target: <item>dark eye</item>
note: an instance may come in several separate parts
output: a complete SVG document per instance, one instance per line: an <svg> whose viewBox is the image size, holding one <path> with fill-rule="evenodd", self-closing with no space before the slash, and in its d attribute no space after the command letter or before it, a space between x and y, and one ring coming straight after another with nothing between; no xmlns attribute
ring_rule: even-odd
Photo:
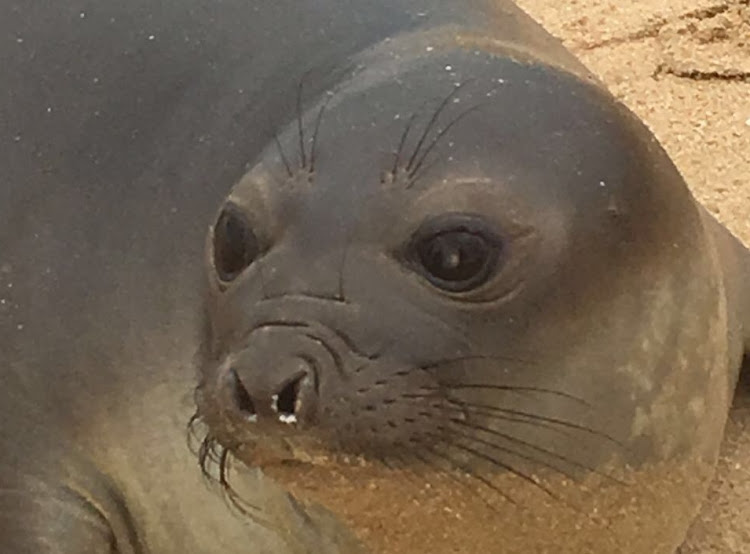
<svg viewBox="0 0 750 554"><path fill-rule="evenodd" d="M229 204L222 210L214 228L214 264L219 277L223 282L231 282L245 270L259 254L259 246L258 241L247 219L238 206Z"/></svg>
<svg viewBox="0 0 750 554"><path fill-rule="evenodd" d="M417 232L412 242L410 257L427 280L436 287L451 292L465 292L479 287L489 279L496 267L502 243L481 221L465 216L451 216L430 222Z"/></svg>

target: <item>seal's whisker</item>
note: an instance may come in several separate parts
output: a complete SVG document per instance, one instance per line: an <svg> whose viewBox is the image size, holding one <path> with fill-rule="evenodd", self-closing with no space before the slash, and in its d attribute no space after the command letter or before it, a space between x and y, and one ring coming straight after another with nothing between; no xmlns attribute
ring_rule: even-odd
<svg viewBox="0 0 750 554"><path fill-rule="evenodd" d="M476 449L459 443L453 443L454 446L509 472L538 489L554 500L565 506L576 513L583 516L588 520L597 524L597 519L585 511L580 507L567 500L540 482L539 478L519 470L508 463L499 459L495 458ZM526 457L509 449L505 449L488 441L484 441L476 437L457 435L457 437L471 440L490 447L500 449L505 452L528 460L534 462L533 458ZM542 463L542 465L554 470L570 479L574 479L573 477L553 466Z"/></svg>
<svg viewBox="0 0 750 554"><path fill-rule="evenodd" d="M204 478L210 481L214 481L214 476L212 475L210 470L211 464L218 464L220 461L220 446L218 442L215 438L208 435L203 440L201 443L198 454L199 465Z"/></svg>
<svg viewBox="0 0 750 554"><path fill-rule="evenodd" d="M450 423L486 433L530 449L540 453L589 471L593 471L592 468L576 462L552 451L498 430L472 422L468 422L455 418L450 418Z"/></svg>
<svg viewBox="0 0 750 554"><path fill-rule="evenodd" d="M200 412L196 411L191 417L187 425L187 444L190 451L198 460L199 466L205 477L211 477L208 473L208 464L218 464L220 458L219 453L219 445L218 440L211 436L210 431ZM201 431L197 430L199 425L205 428Z"/></svg>
<svg viewBox="0 0 750 554"><path fill-rule="evenodd" d="M285 168L288 176L291 177L293 176L293 172L290 164L277 135L274 134L274 141L280 157Z"/></svg>
<svg viewBox="0 0 750 554"><path fill-rule="evenodd" d="M208 431L204 431L202 439L201 434L197 429L197 426L203 423L200 413L197 410L190 418L186 426L187 430L187 444L189 449L192 454L197 456L200 450L201 445Z"/></svg>
<svg viewBox="0 0 750 554"><path fill-rule="evenodd" d="M451 471L459 471L468 477L475 480L496 493L505 500L517 507L518 502L492 482L481 475L476 474L470 467L453 458L449 454L441 452L424 441L420 441L420 447L428 452L435 457L442 460L448 464ZM454 444L447 442L443 437L433 434L428 436L450 447ZM468 487L467 483L463 483L453 475L455 481ZM469 491L474 492L469 486ZM450 476L451 472L446 473ZM489 505L490 503L483 499Z"/></svg>
<svg viewBox="0 0 750 554"><path fill-rule="evenodd" d="M350 238L347 243L342 253L341 260L338 270L338 287L337 296L338 300L342 302L346 302L345 290L344 289L344 270L348 253L351 243L353 239Z"/></svg>
<svg viewBox="0 0 750 554"><path fill-rule="evenodd" d="M469 484L459 478L454 472L460 471L465 474L468 475L465 471L455 467L452 461L448 462L450 470L446 471L428 458L415 449L409 452L409 456L420 462L430 471L438 470L440 476L447 478L462 488L470 492L471 495L480 499L490 510L499 514L501 513L499 509L482 495L477 495L475 489L472 489ZM417 440L411 440L416 448L425 449L425 443ZM508 498L508 501L513 503L513 499ZM438 458L433 452L432 454L434 457ZM444 457L439 459L444 461Z"/></svg>
<svg viewBox="0 0 750 554"><path fill-rule="evenodd" d="M211 436L207 436L202 443L199 453L199 462L203 476L210 482L216 482L216 477L212 472L212 467L217 466L218 467L221 462L221 456L223 448L217 439Z"/></svg>
<svg viewBox="0 0 750 554"><path fill-rule="evenodd" d="M492 361L513 362L522 363L530 365L536 365L536 362L516 357L496 355L479 354L477 355L463 355L439 359L428 364L422 365L419 368L426 370L436 368L444 365L466 361Z"/></svg>
<svg viewBox="0 0 750 554"><path fill-rule="evenodd" d="M469 447L452 441L448 442L445 438L439 436L439 440L450 446L456 447L510 472L520 478L534 485L552 498L566 506L578 514L583 516L589 521L602 526L619 544L619 540L606 519L602 520L583 510L579 507L569 502L537 481L534 477L524 474L503 461L494 459L493 457ZM520 453L515 453L500 446L478 438L465 435L461 435L454 432L452 436L477 441L490 447L499 449L520 456ZM610 476L598 473L603 477L611 479L615 481L619 484L626 484ZM570 476L551 465L546 465L551 469L555 469L560 473L572 479ZM543 464L540 460L536 462ZM474 472L469 472L472 476Z"/></svg>
<svg viewBox="0 0 750 554"><path fill-rule="evenodd" d="M543 447L537 445L504 432L472 422L466 422L452 417L449 421L453 424L486 433L532 450L571 465L580 469L591 472L608 479L621 485L627 484L612 476L597 470L597 469L581 463Z"/></svg>
<svg viewBox="0 0 750 554"><path fill-rule="evenodd" d="M590 408L591 406L588 402L583 399L567 393L550 389L539 387L526 386L504 385L486 383L451 383L441 385L445 388L453 390L468 389L501 390L511 392L529 392L547 394L570 400Z"/></svg>
<svg viewBox="0 0 750 554"><path fill-rule="evenodd" d="M236 508L246 515L255 516L249 513L247 508L258 511L259 507L247 502L238 495L229 482L230 449L222 445L217 438L212 436L208 430L204 436L197 451L198 462L202 475L208 482L219 484L226 499ZM195 412L188 422L189 436L197 437L196 425L202 423L202 418L199 412ZM212 467L218 468L218 475L212 471Z"/></svg>
<svg viewBox="0 0 750 554"><path fill-rule="evenodd" d="M303 168L307 167L307 156L304 141L304 131L302 117L302 100L303 84L305 77L304 75L300 80L298 86L296 102L296 114L298 135L300 162L300 168Z"/></svg>
<svg viewBox="0 0 750 554"><path fill-rule="evenodd" d="M450 400L447 401L456 405L448 406L437 404L433 406L436 409L441 409L452 410L458 413L465 415L469 413L483 416L492 419L504 422L508 422L528 425L533 427L546 429L569 438L572 437L571 433L564 429L561 429L545 421L539 421L531 418L516 416L499 413L486 412L470 406L462 406L454 401Z"/></svg>
<svg viewBox="0 0 750 554"><path fill-rule="evenodd" d="M328 95L320 109L317 116L311 144L309 173L313 173L315 171L315 167L317 148L319 130L323 115L331 99L331 95Z"/></svg>
<svg viewBox="0 0 750 554"><path fill-rule="evenodd" d="M504 416L518 416L518 417L564 427L571 430L579 431L605 439L625 449L624 444L613 437L601 431L579 424L558 418L544 416L521 410L505 408L496 406L466 402L462 400L450 399L448 401L456 405L470 410L475 413L487 416L501 414ZM525 421L522 419L518 421Z"/></svg>
<svg viewBox="0 0 750 554"><path fill-rule="evenodd" d="M422 488L424 481L410 466L408 460L403 457L402 452L409 452L402 443L393 443L394 451L385 456L379 456L377 460L390 470L404 477L407 482L419 492Z"/></svg>
<svg viewBox="0 0 750 554"><path fill-rule="evenodd" d="M198 463L201 471L202 476L206 479L210 479L211 477L207 467L208 461L208 455L210 448L208 442L210 440L207 435L200 443L197 455L198 459Z"/></svg>
<svg viewBox="0 0 750 554"><path fill-rule="evenodd" d="M481 476L475 476L472 470L454 459L448 455L441 452L424 441L413 441L422 451L426 451L433 458L447 465L447 469L439 466L438 462L430 460L427 456L423 455L416 451L411 454L429 468L436 468L440 470L440 475L446 477L463 489L467 491L474 497L478 498L491 510L499 514L502 513L498 506L480 494L465 481L460 478L457 474L477 481L484 487L488 488L508 502L514 505L518 505L516 501L506 493L496 487L491 483L486 483ZM438 443L445 442L438 439Z"/></svg>
<svg viewBox="0 0 750 554"><path fill-rule="evenodd" d="M219 461L219 482L222 487L226 489L230 489L231 488L228 481L228 471L229 449L225 447L222 447L220 456Z"/></svg>
<svg viewBox="0 0 750 554"><path fill-rule="evenodd" d="M547 394L563 398L574 401L587 407L591 407L589 403L582 399L559 391L536 387L529 387L510 385L467 383L444 383L439 386L433 387L423 387L420 389L426 392L450 390L471 389L480 389L504 391L512 393L532 393ZM419 397L419 394L413 392L412 396Z"/></svg>
<svg viewBox="0 0 750 554"><path fill-rule="evenodd" d="M400 162L401 162L401 157L406 140L418 112L414 111L409 118L400 138L397 149L394 154L394 162L390 173L394 176L397 174Z"/></svg>
<svg viewBox="0 0 750 554"><path fill-rule="evenodd" d="M436 158L430 163L421 170L418 174L413 177L410 177L407 182L405 188L410 189L414 187L420 179L427 175L432 168L442 161L440 158Z"/></svg>
<svg viewBox="0 0 750 554"><path fill-rule="evenodd" d="M222 447L219 463L219 471L218 482L225 497L232 507L236 509L243 515L251 518L260 524L263 520L258 517L257 513L261 511L260 507L253 504L241 497L231 485L229 481L229 477L231 454L230 448Z"/></svg>
<svg viewBox="0 0 750 554"><path fill-rule="evenodd" d="M572 480L576 480L575 476L567 471L551 463L521 452L512 448L498 444L489 440L476 436L465 434L452 430L454 436L462 439L476 442L476 443L510 455L558 473Z"/></svg>
<svg viewBox="0 0 750 554"><path fill-rule="evenodd" d="M451 442L452 446L476 457L484 460L497 467L506 471L527 482L545 493L551 498L564 504L567 504L561 497L540 482L539 480L503 461L493 457L472 447L467 446L458 442ZM463 435L454 434L454 437L461 438L468 438ZM471 437L471 439L481 443L481 439Z"/></svg>
<svg viewBox="0 0 750 554"><path fill-rule="evenodd" d="M483 104L478 104L467 109L462 112L451 121L442 129L437 133L411 169L409 171L410 182L407 186L408 189L413 184L413 180L424 163L426 158L439 142L442 137L456 124L470 114L482 107L483 107Z"/></svg>
<svg viewBox="0 0 750 554"><path fill-rule="evenodd" d="M412 168L430 132L434 126L437 120L451 100L468 81L464 81L464 82L457 84L450 93L442 101L438 106L425 128L421 136L416 145L415 149L407 163L406 168L407 172L411 173Z"/></svg>
<svg viewBox="0 0 750 554"><path fill-rule="evenodd" d="M405 469L398 465L398 459L393 452L389 456L376 454L374 457L375 461L381 464L388 469L392 471L402 471ZM393 448L396 448L395 444Z"/></svg>

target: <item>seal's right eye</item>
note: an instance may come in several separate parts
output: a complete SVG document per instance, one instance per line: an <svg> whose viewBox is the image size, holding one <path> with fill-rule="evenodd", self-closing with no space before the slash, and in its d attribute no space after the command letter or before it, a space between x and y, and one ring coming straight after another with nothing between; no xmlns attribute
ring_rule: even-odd
<svg viewBox="0 0 750 554"><path fill-rule="evenodd" d="M412 266L435 287L451 293L463 293L479 288L489 280L497 268L503 242L481 218L459 214L448 214L428 222L420 228L412 239L407 257L411 259Z"/></svg>
<svg viewBox="0 0 750 554"><path fill-rule="evenodd" d="M215 224L213 235L214 245L214 265L221 282L231 282L245 270L259 254L259 242L250 225L249 221L240 208L230 203L224 207Z"/></svg>

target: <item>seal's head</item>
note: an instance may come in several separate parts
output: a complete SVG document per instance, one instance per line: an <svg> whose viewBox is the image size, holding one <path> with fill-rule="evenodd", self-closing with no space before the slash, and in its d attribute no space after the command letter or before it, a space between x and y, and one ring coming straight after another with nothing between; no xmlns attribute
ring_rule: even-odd
<svg viewBox="0 0 750 554"><path fill-rule="evenodd" d="M273 475L275 469L350 465L349 481L368 465L408 472L428 482L437 472L461 474L455 479L526 506L525 489L545 497L544 505L565 506L580 499L568 480L597 477L627 498L653 502L669 485L648 487L654 480L628 472L684 460L691 472L715 456L730 386L721 372L708 369L722 362L722 308L715 305L718 285L695 207L674 167L643 126L598 86L517 54L437 47L432 54L383 56L300 116L273 141L229 195L208 235L207 323L198 406L215 439L242 460ZM660 522L659 540L673 545L697 499L691 497L670 513L680 513L676 527ZM642 508L600 500L600 512ZM561 524L547 520L559 546ZM684 319L685 310L703 313L701 321ZM353 506L360 488L354 487L344 506ZM537 539L526 537L519 552Z"/></svg>

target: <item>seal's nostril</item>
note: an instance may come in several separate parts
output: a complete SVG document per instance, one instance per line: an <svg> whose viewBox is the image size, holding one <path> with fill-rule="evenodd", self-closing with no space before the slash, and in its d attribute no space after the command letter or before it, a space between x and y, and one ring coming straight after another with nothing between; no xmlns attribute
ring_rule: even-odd
<svg viewBox="0 0 750 554"><path fill-rule="evenodd" d="M275 410L282 416L290 416L295 415L299 407L299 394L301 382L305 378L305 374L288 383L284 387L275 398Z"/></svg>
<svg viewBox="0 0 750 554"><path fill-rule="evenodd" d="M248 392L241 382L234 369L230 370L234 381L233 394L235 404L239 410L245 413L248 417L255 418L257 414L254 404Z"/></svg>

